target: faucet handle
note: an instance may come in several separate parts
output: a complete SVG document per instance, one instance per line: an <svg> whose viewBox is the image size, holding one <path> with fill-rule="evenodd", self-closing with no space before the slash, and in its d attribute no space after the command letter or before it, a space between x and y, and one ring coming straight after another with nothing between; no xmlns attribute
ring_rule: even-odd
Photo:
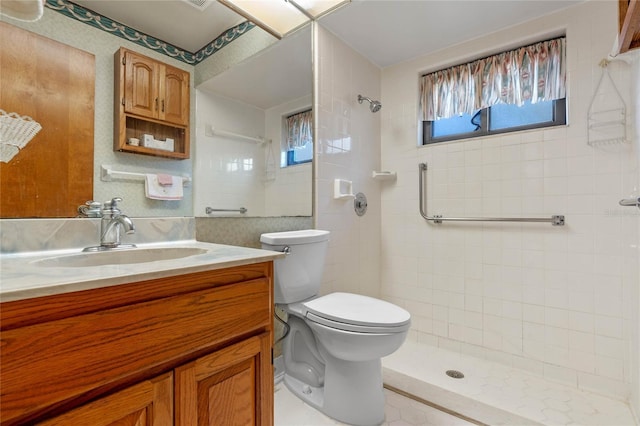
<svg viewBox="0 0 640 426"><path fill-rule="evenodd" d="M106 201L104 204L103 209L106 210L111 210L115 212L119 211L117 203L123 201L122 198L118 197L113 197L110 201Z"/></svg>
<svg viewBox="0 0 640 426"><path fill-rule="evenodd" d="M80 216L87 217L93 217L93 218L102 216L101 209L102 203L95 201L91 200L82 205L78 206L78 212Z"/></svg>

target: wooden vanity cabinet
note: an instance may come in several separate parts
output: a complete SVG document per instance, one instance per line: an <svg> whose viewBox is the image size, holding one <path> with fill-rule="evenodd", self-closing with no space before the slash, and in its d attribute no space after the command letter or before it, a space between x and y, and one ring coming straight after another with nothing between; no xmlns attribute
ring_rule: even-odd
<svg viewBox="0 0 640 426"><path fill-rule="evenodd" d="M0 358L0 424L5 425L28 424L61 425L273 425L273 376L272 355L273 325L272 261L213 271L209 271L0 304L0 315L2 354Z"/></svg>
<svg viewBox="0 0 640 426"><path fill-rule="evenodd" d="M121 47L114 55L115 120L114 145L115 150L175 158L189 158L190 83L190 73ZM143 134L150 134L159 140L174 139L173 151L143 146ZM130 138L140 139L140 146L134 146L127 143Z"/></svg>

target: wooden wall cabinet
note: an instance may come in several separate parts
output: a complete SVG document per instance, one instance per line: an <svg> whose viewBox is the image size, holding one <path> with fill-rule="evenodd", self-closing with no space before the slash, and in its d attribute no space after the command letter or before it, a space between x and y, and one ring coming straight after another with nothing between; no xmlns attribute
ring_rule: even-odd
<svg viewBox="0 0 640 426"><path fill-rule="evenodd" d="M272 261L248 265L26 300L1 303L0 308L1 343L0 372L1 390L0 421L2 425L34 424L53 425L208 425L252 425L271 426L273 422L273 377L272 354L273 324Z"/></svg>
<svg viewBox="0 0 640 426"><path fill-rule="evenodd" d="M189 158L190 81L190 76L187 72L121 47L114 55L115 120L114 143L114 150L181 159ZM153 135L156 140L174 139L173 151L143 146L143 134ZM140 146L135 146L128 144L130 138L140 139Z"/></svg>

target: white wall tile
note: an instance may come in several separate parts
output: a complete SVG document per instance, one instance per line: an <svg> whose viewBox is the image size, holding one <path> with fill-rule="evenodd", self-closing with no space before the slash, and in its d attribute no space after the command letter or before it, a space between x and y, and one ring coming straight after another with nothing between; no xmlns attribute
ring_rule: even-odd
<svg viewBox="0 0 640 426"><path fill-rule="evenodd" d="M323 28L318 26L319 43L316 53L319 57L318 82L321 95L315 106L318 116L320 138L316 147L315 215L317 228L331 231L327 269L337 271L332 277L325 276L321 291L349 291L380 297L380 276L389 277L389 286L381 293L386 296L424 301L425 297L418 294L418 262L415 255L417 239L408 238L411 234L405 230L406 220L399 218L399 226L391 225L396 229L402 229L403 250L393 252L393 257L379 261L381 250L380 226L382 219L380 215L381 182L371 180L371 171L380 169L380 113L372 114L366 106L357 102L358 93L380 100L380 70ZM333 195L333 181L337 178L353 181L354 192L363 192L367 196L368 208L366 215L360 218L354 213L352 200L334 200ZM415 322L428 333L438 329L426 317L421 321ZM387 218L386 223L394 224L394 218ZM385 104L382 111L389 109Z"/></svg>

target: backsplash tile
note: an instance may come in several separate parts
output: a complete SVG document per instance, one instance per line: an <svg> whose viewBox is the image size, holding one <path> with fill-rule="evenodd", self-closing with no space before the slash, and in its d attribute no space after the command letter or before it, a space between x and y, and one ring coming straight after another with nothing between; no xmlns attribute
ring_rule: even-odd
<svg viewBox="0 0 640 426"><path fill-rule="evenodd" d="M58 250L76 248L81 249L85 247L100 245L100 219L77 218L75 219L0 219L0 254L12 254L24 252L47 250ZM137 230L134 234L122 235L122 243L137 244L172 241L191 240L195 239L195 218L181 217L162 217L160 218L131 218Z"/></svg>
<svg viewBox="0 0 640 426"><path fill-rule="evenodd" d="M261 217L239 218L207 218L200 217L195 218L196 228L196 237L198 241L247 247L252 248L261 248L260 236L263 233L310 229L314 228L312 217Z"/></svg>

